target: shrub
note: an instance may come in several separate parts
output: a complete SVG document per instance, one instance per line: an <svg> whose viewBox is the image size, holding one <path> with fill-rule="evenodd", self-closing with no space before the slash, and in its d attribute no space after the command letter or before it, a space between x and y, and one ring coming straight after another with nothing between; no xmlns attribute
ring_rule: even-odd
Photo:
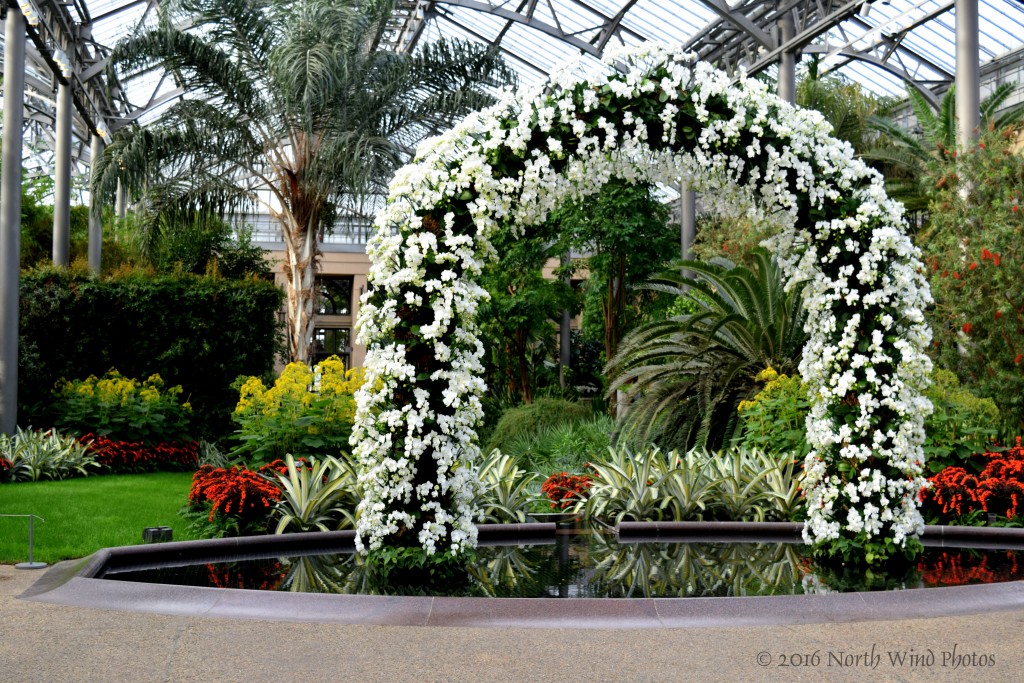
<svg viewBox="0 0 1024 683"><path fill-rule="evenodd" d="M264 476L245 468L233 467L228 469L203 466L194 475L187 508L183 512L192 520L193 526L202 535L213 537L254 535L267 533L269 512L280 498L280 491L276 485Z"/></svg>
<svg viewBox="0 0 1024 683"><path fill-rule="evenodd" d="M14 436L0 435L0 481L36 481L45 479L58 480L76 476L87 476L90 468L98 467L93 453L72 436L59 434L56 430L38 431L29 429L25 430L18 428Z"/></svg>
<svg viewBox="0 0 1024 683"><path fill-rule="evenodd" d="M239 426L235 436L239 443L232 453L251 463L263 463L282 458L288 453L310 456L331 456L346 450L355 412L354 392L363 384L362 368L346 370L338 356L332 356L311 369L303 363L289 363L271 388L267 389L259 378L249 377L242 386L233 418Z"/></svg>
<svg viewBox="0 0 1024 683"><path fill-rule="evenodd" d="M961 387L957 376L948 370L936 369L932 374L932 385L923 393L933 404L933 412L925 421L926 438L923 447L927 460L927 469L936 474L951 465L962 465L969 462L972 454L984 451L989 442L996 434L995 426L999 423L999 411L991 398L979 398L966 388Z"/></svg>
<svg viewBox="0 0 1024 683"><path fill-rule="evenodd" d="M125 377L115 370L110 370L101 377L91 376L84 380L65 381L54 393L54 422L59 427L78 434L93 433L116 440L152 444L189 439L190 403L178 400L183 391L180 385L165 388L163 380L156 374L143 381Z"/></svg>
<svg viewBox="0 0 1024 683"><path fill-rule="evenodd" d="M178 471L194 469L199 465L199 443L194 441L184 442L170 442L150 444L139 442L116 441L104 436L88 434L79 439L94 454L97 463L112 472L136 472L166 470Z"/></svg>
<svg viewBox="0 0 1024 683"><path fill-rule="evenodd" d="M930 171L934 186L929 205L929 225L918 240L930 271L930 282L936 305L927 312L934 335L934 353L944 366L954 371L967 389L977 395L991 397L998 407L1001 426L1018 434L1024 427L1024 347L1020 342L1024 329L1024 278L1020 277L1024 259L1024 242L1021 238L1024 221L1021 205L1024 200L1024 159L1017 149L1018 130L1010 128L982 134L976 146L956 156L955 164L946 159Z"/></svg>
<svg viewBox="0 0 1024 683"><path fill-rule="evenodd" d="M484 451L489 452L495 449L503 450L515 439L524 435L535 434L542 429L569 422L581 422L593 416L593 412L589 404L572 402L563 399L541 398L532 403L519 406L506 411L499 420Z"/></svg>
<svg viewBox="0 0 1024 683"><path fill-rule="evenodd" d="M251 279L235 281L196 276L154 276L136 273L108 279L57 269L44 269L21 276L18 388L20 420L24 423L53 424L50 393L60 379L102 374L114 366L125 377L146 377L158 373L168 385L182 385L193 408L192 435L217 438L231 430L230 414L238 398L230 384L240 375L260 375L270 372L279 346L276 316L281 304L281 291L271 282Z"/></svg>
<svg viewBox="0 0 1024 683"><path fill-rule="evenodd" d="M614 430L614 421L606 415L598 414L587 420L560 423L543 427L534 432L524 432L507 443L505 452L522 458L524 465L537 472L570 471L580 471L586 463L606 452L611 445L611 435Z"/></svg>

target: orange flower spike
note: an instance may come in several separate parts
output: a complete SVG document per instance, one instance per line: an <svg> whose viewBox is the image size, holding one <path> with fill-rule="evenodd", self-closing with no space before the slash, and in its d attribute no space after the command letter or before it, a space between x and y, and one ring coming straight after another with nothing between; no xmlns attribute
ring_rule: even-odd
<svg viewBox="0 0 1024 683"><path fill-rule="evenodd" d="M993 262L995 266L999 266L1000 264L1000 254L998 253L993 253Z"/></svg>

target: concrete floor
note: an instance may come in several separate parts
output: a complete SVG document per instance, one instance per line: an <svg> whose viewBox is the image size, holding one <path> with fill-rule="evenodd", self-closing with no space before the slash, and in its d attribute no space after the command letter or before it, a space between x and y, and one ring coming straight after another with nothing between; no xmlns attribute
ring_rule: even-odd
<svg viewBox="0 0 1024 683"><path fill-rule="evenodd" d="M1018 681L1024 664L1024 610L916 620L720 628L636 629L550 629L366 626L223 619L138 613L30 602L19 598L42 574L0 565L0 683L122 681L136 683L160 682L359 681L742 681Z"/></svg>

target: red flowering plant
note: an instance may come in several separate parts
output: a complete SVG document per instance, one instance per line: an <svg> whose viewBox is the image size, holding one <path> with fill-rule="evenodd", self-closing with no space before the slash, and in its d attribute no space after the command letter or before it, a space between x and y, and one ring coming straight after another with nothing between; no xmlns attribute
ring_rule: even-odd
<svg viewBox="0 0 1024 683"><path fill-rule="evenodd" d="M929 223L917 239L931 272L930 281L936 304L928 313L935 340L933 350L939 365L955 370L965 388L980 396L991 396L999 408L1002 427L1016 431L1024 428L1024 238L1024 213L1018 209L1024 196L1024 157L1015 151L1016 131L983 133L981 147L960 156L953 175L930 195Z"/></svg>
<svg viewBox="0 0 1024 683"><path fill-rule="evenodd" d="M985 553L979 558L976 551L969 549L943 551L934 557L922 559L918 566L923 582L929 586L945 586L993 583L1020 580L1021 570L1016 551L1011 550L991 551Z"/></svg>
<svg viewBox="0 0 1024 683"><path fill-rule="evenodd" d="M161 470L180 471L194 469L199 462L199 443L194 441L154 443L134 442L114 440L106 436L99 436L90 433L78 438L95 456L96 462L105 467L111 472L133 472Z"/></svg>
<svg viewBox="0 0 1024 683"><path fill-rule="evenodd" d="M270 591L278 590L287 574L285 566L279 561L264 560L259 562L236 562L210 563L206 565L208 579L210 586L220 588L244 589Z"/></svg>
<svg viewBox="0 0 1024 683"><path fill-rule="evenodd" d="M551 501L551 508L565 510L586 499L591 480L590 475L570 475L566 472L552 474L542 485L541 490Z"/></svg>
<svg viewBox="0 0 1024 683"><path fill-rule="evenodd" d="M188 504L182 513L190 519L196 531L205 536L214 537L255 535L267 533L270 512L280 498L281 492L277 485L265 476L242 467L218 468L204 464L194 475Z"/></svg>
<svg viewBox="0 0 1024 683"><path fill-rule="evenodd" d="M988 452L974 456L976 460L986 463L978 475L969 474L963 467L949 466L928 480L933 486L921 492L922 512L934 523L956 522L970 524L979 522L983 513L1004 518L1011 524L1021 524L1024 510L1024 448L1021 444L1021 438L1017 437L1014 446L1002 452Z"/></svg>
<svg viewBox="0 0 1024 683"><path fill-rule="evenodd" d="M8 479L10 470L13 468L12 463L4 456L0 455L0 483L4 482Z"/></svg>

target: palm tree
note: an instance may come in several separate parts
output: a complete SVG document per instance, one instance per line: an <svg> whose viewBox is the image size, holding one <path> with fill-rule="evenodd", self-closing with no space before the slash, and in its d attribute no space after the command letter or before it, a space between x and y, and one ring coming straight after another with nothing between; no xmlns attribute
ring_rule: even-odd
<svg viewBox="0 0 1024 683"><path fill-rule="evenodd" d="M737 405L757 393L756 374L769 367L790 374L796 371L806 336L803 327L806 316L802 302L802 284L786 293L779 265L765 249L753 250L754 269L738 266L723 259L677 262L678 271L669 272L650 282L646 287L679 296L686 313L639 326L623 339L618 352L608 366L610 393L628 386L632 399L622 425L624 434L656 442L663 447L716 449L728 442L738 424Z"/></svg>
<svg viewBox="0 0 1024 683"><path fill-rule="evenodd" d="M956 158L958 128L956 114L955 87L950 86L936 110L919 90L907 84L907 94L920 130L919 136L891 119L879 116L868 117L868 124L884 136L876 146L862 155L866 159L877 162L884 168L888 196L903 202L909 211L927 211L929 201L926 186L929 167L937 162L945 166ZM980 125L983 130L996 130L1024 122L1024 102L1003 108L1004 103L1016 90L1016 83L1002 83L980 103Z"/></svg>
<svg viewBox="0 0 1024 683"><path fill-rule="evenodd" d="M320 241L342 211L360 212L372 196L383 194L394 171L408 158L411 148L425 135L448 127L457 117L493 102L489 90L514 78L494 51L460 42L436 42L408 56L379 49L391 16L392 0L178 0L161 4L155 27L117 44L110 63L128 76L158 67L166 70L187 93L149 126L120 131L100 160L97 192L111 193L119 179L140 198L151 226L161 217L188 217L198 212L222 213L258 207L280 220L286 255L289 354L293 360L309 360L315 283Z"/></svg>
<svg viewBox="0 0 1024 683"><path fill-rule="evenodd" d="M819 111L833 127L833 134L837 139L848 141L859 154L870 146L879 133L868 125L868 118L892 105L888 98L875 96L856 82L831 73L822 75L819 71L819 55L811 55L805 76L797 83L795 102L799 106Z"/></svg>

